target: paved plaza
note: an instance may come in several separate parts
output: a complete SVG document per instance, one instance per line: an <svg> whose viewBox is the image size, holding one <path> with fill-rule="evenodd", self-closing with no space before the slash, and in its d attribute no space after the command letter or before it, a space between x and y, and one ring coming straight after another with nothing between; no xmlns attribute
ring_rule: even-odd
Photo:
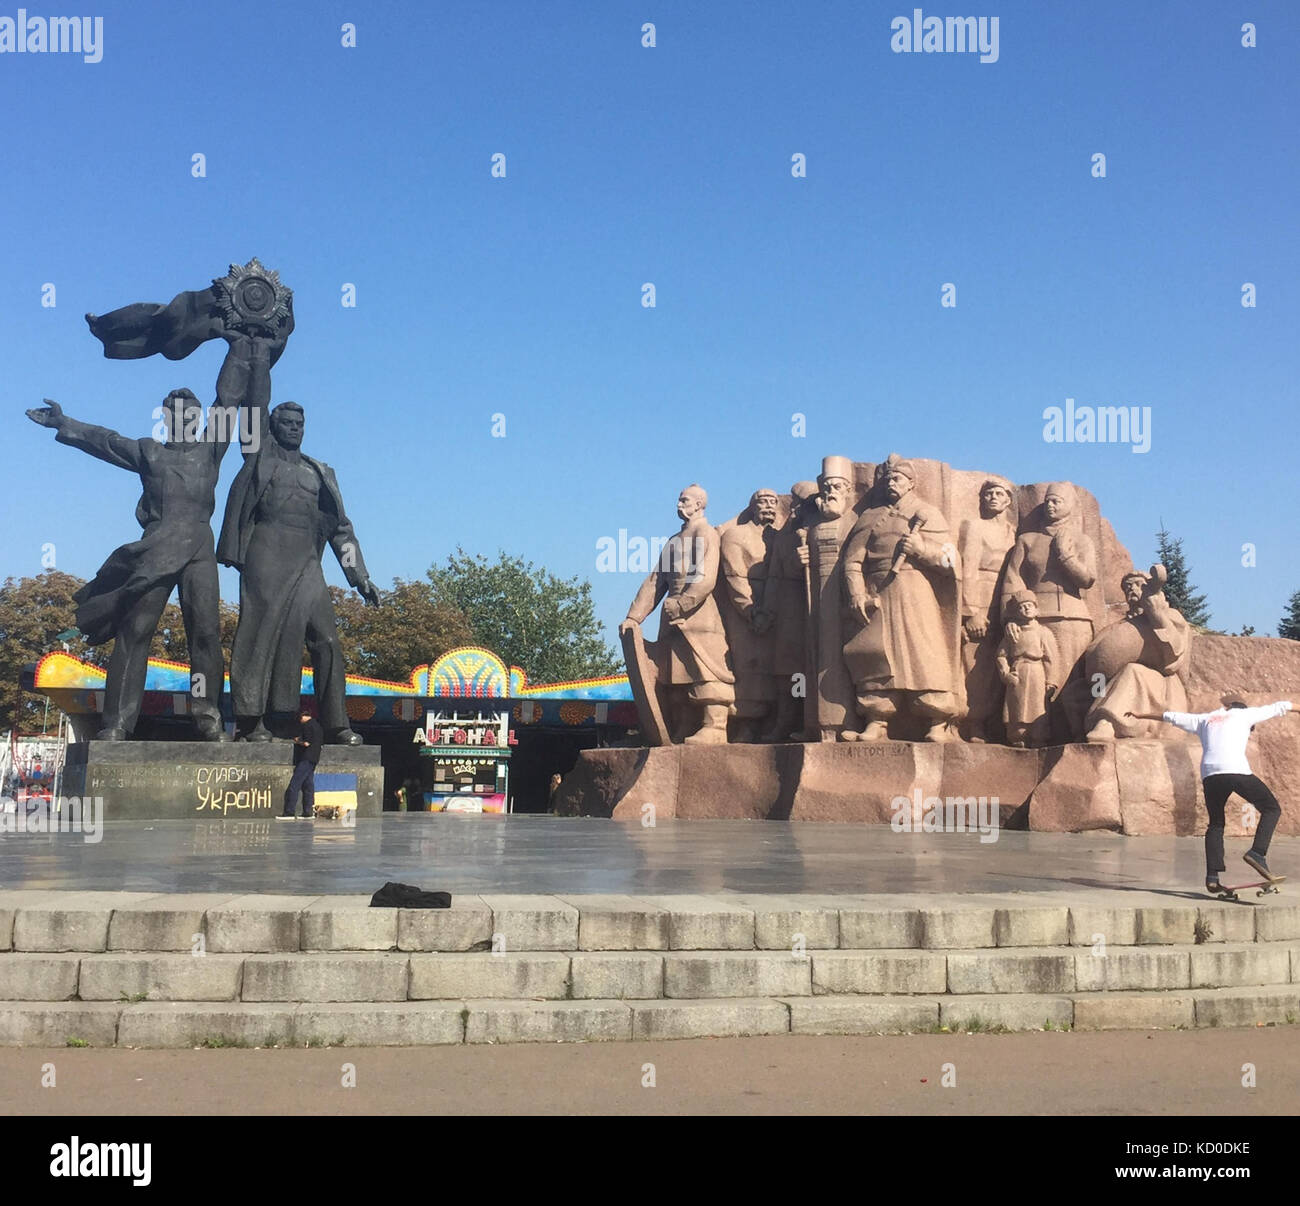
<svg viewBox="0 0 1300 1206"><path fill-rule="evenodd" d="M86 842L81 834L10 834L0 837L0 888L167 892L273 892L316 895L370 893L391 879L455 893L591 894L768 893L965 893L1060 892L1080 888L1158 891L1200 897L1204 870L1202 839L1001 831L994 842L981 842L979 834L900 834L884 826L742 821L664 821L653 827L601 819L522 815L468 816L396 813L355 823L257 820L107 822L99 842ZM1300 866L1300 838L1277 838L1270 861L1282 872ZM1229 841L1227 883L1256 878L1239 859L1248 843Z"/></svg>

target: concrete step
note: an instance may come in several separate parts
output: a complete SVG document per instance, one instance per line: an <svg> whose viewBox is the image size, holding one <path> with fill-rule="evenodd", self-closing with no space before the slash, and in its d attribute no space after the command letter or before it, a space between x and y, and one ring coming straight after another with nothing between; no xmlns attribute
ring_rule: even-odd
<svg viewBox="0 0 1300 1206"><path fill-rule="evenodd" d="M397 1046L484 1043L614 1041L780 1034L852 1035L926 1032L1194 1028L1296 1024L1300 1019L1300 985L1191 990L1184 992L943 997L927 996L842 996L628 1001L611 999L530 1001L493 999L334 1003L168 1002L14 1002L0 1007L0 1046L60 1047L69 1046L176 1048L243 1046Z"/></svg>
<svg viewBox="0 0 1300 1206"><path fill-rule="evenodd" d="M232 954L121 952L0 952L0 1001L61 1001L327 1003L481 999L550 1000L667 1000L874 996L1011 997L1243 988L1300 983L1300 942L1233 943L1109 948L1040 947L951 950L668 951L440 952L363 951Z"/></svg>
<svg viewBox="0 0 1300 1206"><path fill-rule="evenodd" d="M880 895L844 896L542 896L464 895L447 910L373 909L365 896L303 896L30 891L0 893L0 952L63 953L205 951L212 954L280 954L296 952L464 952L491 949L503 954L540 951L905 950L934 951L1079 947L1106 949L1194 944L1300 941L1300 905L1278 895L1259 905L1171 900L1167 894L1082 889L1078 894L1048 893L951 897Z"/></svg>

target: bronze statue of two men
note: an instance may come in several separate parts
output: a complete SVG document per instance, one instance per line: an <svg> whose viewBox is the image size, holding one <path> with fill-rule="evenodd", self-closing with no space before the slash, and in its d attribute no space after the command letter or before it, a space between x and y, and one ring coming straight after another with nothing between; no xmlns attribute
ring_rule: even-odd
<svg viewBox="0 0 1300 1206"><path fill-rule="evenodd" d="M189 389L174 389L164 402L156 438L132 439L110 429L78 422L53 402L27 412L32 421L55 430L57 440L140 476L143 492L135 513L143 536L115 550L77 596L77 626L93 646L115 640L107 671L101 740L129 739L139 718L150 645L168 598L177 590L191 656L191 717L201 740L228 741L219 710L225 670L219 632L218 561L240 570L240 616L230 666L232 705L239 737L252 741L272 741L277 722L298 715L304 645L311 659L318 714L329 739L338 744L361 744L346 720L344 667L334 613L321 568L323 547L331 546L349 582L371 606L379 603L379 592L370 580L332 468L301 452L305 412L291 401L270 409L270 372L293 330L292 293L255 259L200 291L181 293L167 305L139 303L86 319L109 359L184 358L208 340L222 338L230 345L217 379L217 399L205 422L200 401ZM227 499L220 539L215 545L210 524L221 463L232 442L239 442L245 459Z"/></svg>

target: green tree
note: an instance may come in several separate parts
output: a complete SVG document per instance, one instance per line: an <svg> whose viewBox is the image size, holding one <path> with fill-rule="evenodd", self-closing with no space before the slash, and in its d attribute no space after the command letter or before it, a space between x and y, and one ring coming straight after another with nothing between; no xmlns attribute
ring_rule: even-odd
<svg viewBox="0 0 1300 1206"><path fill-rule="evenodd" d="M390 590L382 590L380 607L367 607L355 592L330 587L346 666L351 673L404 682L414 667L432 662L450 649L475 642L468 619L452 605L435 599L433 585L427 580L406 581L398 577Z"/></svg>
<svg viewBox="0 0 1300 1206"><path fill-rule="evenodd" d="M1296 591L1290 598L1287 605L1287 611L1278 627L1278 636L1293 640L1300 640L1300 591Z"/></svg>
<svg viewBox="0 0 1300 1206"><path fill-rule="evenodd" d="M0 730L15 728L22 731L40 731L46 715L46 697L20 689L20 674L25 667L36 662L46 653L66 648L69 653L95 665L106 666L112 644L91 648L78 633L61 642L59 635L75 628L75 604L72 597L85 580L52 569L37 576L17 579L8 576L0 588Z"/></svg>
<svg viewBox="0 0 1300 1206"><path fill-rule="evenodd" d="M435 565L427 572L436 599L460 610L468 619L475 642L492 650L509 665L521 666L532 682L552 682L620 673L623 662L604 639L594 611L590 583L580 578L560 579L543 568L501 551L495 563L480 555L471 556L458 547L444 565Z"/></svg>
<svg viewBox="0 0 1300 1206"><path fill-rule="evenodd" d="M190 655L181 609L175 602L169 602L166 606L151 643L150 657L188 664ZM238 607L221 599L219 605L220 636L225 665L229 669L231 651L238 620Z"/></svg>
<svg viewBox="0 0 1300 1206"><path fill-rule="evenodd" d="M1181 539L1173 537L1163 526L1157 535L1157 560L1166 566L1168 577L1164 592L1169 603L1179 611L1190 624L1202 629L1209 627L1210 614L1206 608L1206 596L1196 592L1190 582Z"/></svg>

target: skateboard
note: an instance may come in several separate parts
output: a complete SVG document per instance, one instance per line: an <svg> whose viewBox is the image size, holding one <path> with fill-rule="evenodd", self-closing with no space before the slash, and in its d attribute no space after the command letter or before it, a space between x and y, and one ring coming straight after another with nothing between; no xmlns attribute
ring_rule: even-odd
<svg viewBox="0 0 1300 1206"><path fill-rule="evenodd" d="M1235 901L1239 900L1238 892L1252 888L1260 889L1254 894L1258 897L1279 893L1278 885L1285 880L1285 875L1271 880L1258 881L1236 885L1221 885L1218 892L1209 894L1211 898Z"/></svg>

